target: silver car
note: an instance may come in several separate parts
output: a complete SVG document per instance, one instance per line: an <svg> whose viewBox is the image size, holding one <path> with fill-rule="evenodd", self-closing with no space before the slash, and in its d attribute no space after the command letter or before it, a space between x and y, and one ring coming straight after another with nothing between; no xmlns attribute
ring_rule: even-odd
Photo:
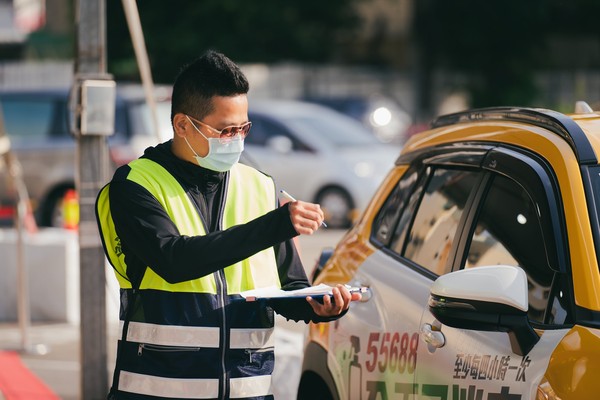
<svg viewBox="0 0 600 400"><path fill-rule="evenodd" d="M76 142L69 130L68 88L61 89L35 89L4 91L0 93L0 101L6 131L10 139L12 150L22 166L23 176L37 221L40 226L62 226L61 204L66 193L74 187L76 168L75 162ZM141 85L117 85L117 95L115 121L115 134L109 138L110 157L113 168L139 157L145 148L160 141L153 132L149 110L146 104ZM171 89L167 87L157 87L156 98L159 115L161 141L173 136L170 125L170 99ZM2 178L0 186L0 214L6 217L3 222L9 222L16 196L10 186L6 170L0 166Z"/></svg>
<svg viewBox="0 0 600 400"><path fill-rule="evenodd" d="M332 228L347 228L354 218L368 203L384 176L384 172L392 166L400 151L399 145L382 143L357 121L327 107L306 102L286 100L269 100L249 99L249 118L253 123L251 131L245 142L244 160L273 177L278 185L297 199L319 203L324 209L328 226Z"/></svg>

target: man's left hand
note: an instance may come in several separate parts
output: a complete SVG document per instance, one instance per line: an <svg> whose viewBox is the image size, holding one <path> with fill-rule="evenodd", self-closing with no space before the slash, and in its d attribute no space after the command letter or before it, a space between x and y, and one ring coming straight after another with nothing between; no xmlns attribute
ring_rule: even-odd
<svg viewBox="0 0 600 400"><path fill-rule="evenodd" d="M331 290L333 299L328 295L323 296L323 301L322 303L308 296L307 299L316 314L322 317L332 317L340 314L349 308L351 301L359 301L362 297L360 293L351 293L346 286L339 284Z"/></svg>

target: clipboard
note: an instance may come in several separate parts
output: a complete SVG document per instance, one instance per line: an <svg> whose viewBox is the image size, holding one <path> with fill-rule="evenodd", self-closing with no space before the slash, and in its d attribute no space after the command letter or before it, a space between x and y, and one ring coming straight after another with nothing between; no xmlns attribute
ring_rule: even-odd
<svg viewBox="0 0 600 400"><path fill-rule="evenodd" d="M325 295L332 296L332 292L333 286L323 284L290 291L285 291L275 287L271 287L251 290L239 293L246 302L277 300L305 300L308 296L322 303ZM367 293L371 289L367 287L356 287L345 285L351 293ZM333 297L331 299L333 302Z"/></svg>

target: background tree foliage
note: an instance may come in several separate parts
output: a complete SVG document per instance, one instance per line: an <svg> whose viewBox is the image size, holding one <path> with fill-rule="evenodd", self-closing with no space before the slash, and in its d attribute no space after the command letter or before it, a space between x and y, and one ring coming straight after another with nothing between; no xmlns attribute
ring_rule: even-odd
<svg viewBox="0 0 600 400"><path fill-rule="evenodd" d="M467 78L467 90L471 98L471 106L478 107L501 105L531 105L536 101L537 92L533 77L536 71L554 68L567 68L572 69L599 66L600 24L593 21L600 12L600 2L593 0L491 0L484 1L471 0L417 0L414 31L420 56L420 67L424 69L424 75L430 77L433 69L442 69L465 74ZM582 40L587 41L592 46L579 46Z"/></svg>
<svg viewBox="0 0 600 400"><path fill-rule="evenodd" d="M279 62L285 60L320 62L325 63L335 58L339 52L338 45L342 42L349 42L358 23L353 4L360 0L304 0L300 2L292 2L277 0L258 0L248 1L228 0L206 1L172 0L147 0L137 3L154 77L157 82L172 83L178 71L173 70L192 60L209 48L223 52L237 62ZM107 6L107 18L110 27L107 33L109 71L119 79L139 79L131 41L120 1L108 1Z"/></svg>
<svg viewBox="0 0 600 400"><path fill-rule="evenodd" d="M412 0L413 20L409 37L404 41L411 46L388 45L398 39L390 37L390 29L382 21L374 37L357 39L361 35L362 23L356 5L360 2L367 7L370 0L306 0L293 2L277 0L206 0L200 1L178 0L145 0L137 1L154 78L159 83L172 83L180 67L210 48L224 52L238 63L275 63L285 61L348 64L357 63L384 68L395 68L392 60L402 60L405 71L417 71L417 87L421 100L419 106L426 116L431 110L431 84L435 71L447 71L465 76L465 86L457 89L467 90L473 107L500 105L535 105L537 95L534 74L545 69L573 70L579 68L600 68L600 25L596 22L600 11L600 0ZM119 80L140 80L121 1L107 1L107 43L109 70Z"/></svg>

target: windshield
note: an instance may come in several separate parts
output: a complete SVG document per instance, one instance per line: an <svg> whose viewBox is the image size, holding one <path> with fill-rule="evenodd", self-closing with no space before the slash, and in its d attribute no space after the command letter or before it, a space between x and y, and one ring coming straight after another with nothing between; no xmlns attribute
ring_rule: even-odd
<svg viewBox="0 0 600 400"><path fill-rule="evenodd" d="M364 146L378 143L377 139L365 128L359 123L347 117L333 113L325 113L306 115L299 115L286 117L286 121L298 132L311 132L320 137L330 142L335 146Z"/></svg>

